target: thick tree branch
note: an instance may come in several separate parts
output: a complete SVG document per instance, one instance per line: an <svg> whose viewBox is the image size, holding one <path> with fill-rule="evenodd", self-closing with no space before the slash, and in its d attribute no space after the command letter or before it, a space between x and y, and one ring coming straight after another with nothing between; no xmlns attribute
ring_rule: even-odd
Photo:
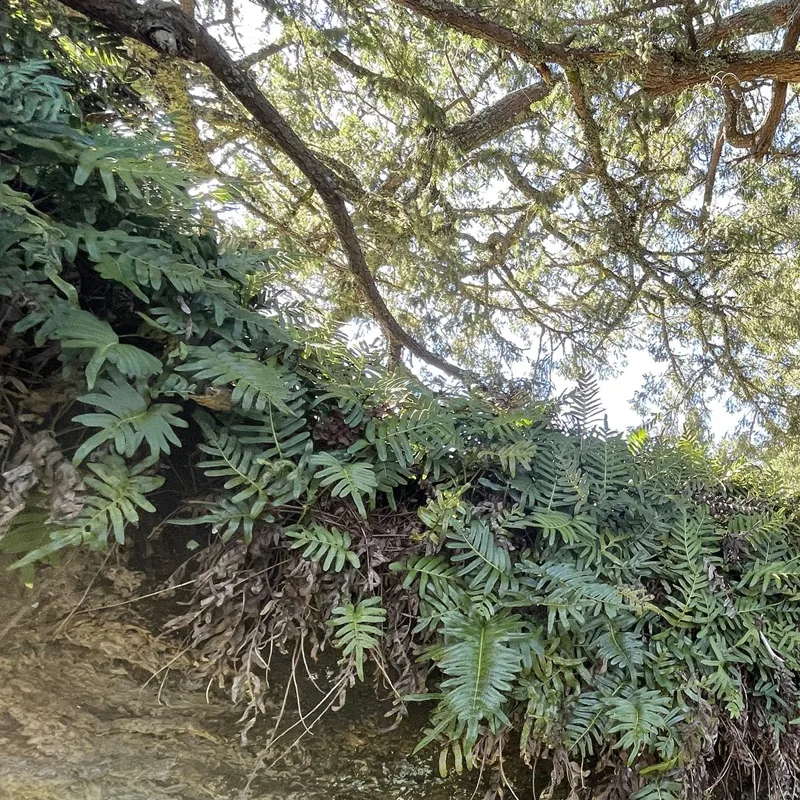
<svg viewBox="0 0 800 800"><path fill-rule="evenodd" d="M551 93L551 86L542 81L522 88L506 95L493 104L472 115L467 119L451 127L448 131L448 136L462 152L467 153L516 126L528 121L533 116L532 105L546 98Z"/></svg>
<svg viewBox="0 0 800 800"><path fill-rule="evenodd" d="M708 222L713 199L714 189L725 138L725 125L724 121L720 126L716 137L714 143L705 182L703 204L700 216L700 226L701 230L705 228Z"/></svg>
<svg viewBox="0 0 800 800"><path fill-rule="evenodd" d="M296 42L286 41L284 42L274 43L263 47L238 61L237 64L242 70L247 70L275 55L283 50L296 44Z"/></svg>
<svg viewBox="0 0 800 800"><path fill-rule="evenodd" d="M774 81L771 100L769 109L759 129L755 134L751 154L757 158L763 157L770 149L779 124L784 112L788 88L787 81ZM800 37L800 6L795 3L795 7L789 18L781 51L789 53L795 51Z"/></svg>
<svg viewBox="0 0 800 800"><path fill-rule="evenodd" d="M754 135L750 133L742 133L739 129L739 111L741 107L740 86L730 86L724 85L722 89L722 94L725 104L725 112L723 120L726 141L734 147L741 149L750 149L754 143Z"/></svg>
<svg viewBox="0 0 800 800"><path fill-rule="evenodd" d="M695 54L656 53L647 65L642 78L642 85L649 95L655 97L674 94L697 85L713 82L747 81L770 79L792 83L800 81L800 52L751 51L743 53L730 53L709 55Z"/></svg>
<svg viewBox="0 0 800 800"><path fill-rule="evenodd" d="M531 37L525 37L515 30L495 22L479 13L452 3L447 0L391 0L397 4L405 7L414 12L466 34L484 40L518 56L524 61L535 66L547 83L550 79L550 73L542 64L548 61L562 64L568 59L569 49L560 45L546 43ZM590 51L579 51L585 54ZM572 51L577 56L578 51Z"/></svg>
<svg viewBox="0 0 800 800"><path fill-rule="evenodd" d="M462 379L468 377L465 372L434 354L402 328L386 305L369 269L345 201L345 196L332 172L314 154L261 92L253 79L235 63L221 44L176 5L160 2L140 6L133 0L65 0L65 5L99 22L119 34L139 40L166 55L177 56L204 64L253 117L273 138L286 155L307 178L321 198L347 258L349 267L365 299L392 346L399 343L413 354L449 375Z"/></svg>
<svg viewBox="0 0 800 800"><path fill-rule="evenodd" d="M731 39L772 31L786 24L796 4L795 0L772 0L774 1L745 9L722 19L700 32L697 37L699 49L709 49Z"/></svg>
<svg viewBox="0 0 800 800"><path fill-rule="evenodd" d="M565 68L616 63L622 72L635 77L647 93L654 97L674 94L693 86L731 78L740 81L771 79L790 83L800 81L800 52L753 51L742 53L687 53L683 51L656 51L646 63L635 56L632 49L623 45L616 53L592 48L574 48L564 44L548 43L522 34L504 25L499 24L476 12L445 0L391 0L397 4L453 29L495 45L533 65L548 62Z"/></svg>

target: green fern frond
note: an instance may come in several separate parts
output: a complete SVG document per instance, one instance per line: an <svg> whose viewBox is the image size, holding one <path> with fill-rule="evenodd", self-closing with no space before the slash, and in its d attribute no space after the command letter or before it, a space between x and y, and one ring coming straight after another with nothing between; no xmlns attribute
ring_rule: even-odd
<svg viewBox="0 0 800 800"><path fill-rule="evenodd" d="M381 627L386 621L386 611L380 605L381 601L379 597L366 597L354 605L349 602L332 610L330 619L327 624L334 629L333 644L343 652L343 656L351 657L355 665L357 674L360 680L364 681L364 658L366 653L377 648L383 635Z"/></svg>
<svg viewBox="0 0 800 800"><path fill-rule="evenodd" d="M235 505L255 495L261 497L265 490L269 470L260 463L260 451L252 447L244 447L236 436L226 430L215 430L209 423L202 421L207 417L198 415L207 442L199 444L197 449L213 457L200 462L197 466L208 476L226 479L222 488L238 490L230 499Z"/></svg>
<svg viewBox="0 0 800 800"><path fill-rule="evenodd" d="M112 441L118 454L132 457L144 440L148 443L152 457L157 457L162 453L170 453L170 444L180 446L180 440L173 429L188 427L188 423L177 415L182 408L174 404L162 403L151 404L130 384L118 381L98 380L96 387L98 391L77 398L83 403L101 409L107 413L89 413L77 415L73 420L87 427L101 429L81 444L74 456L74 463L79 464L92 451L103 444Z"/></svg>
<svg viewBox="0 0 800 800"><path fill-rule="evenodd" d="M460 721L466 725L465 749L470 749L477 736L479 724L486 722L493 730L509 722L503 708L510 696L514 680L521 668L521 656L516 644L526 636L520 618L504 611L487 618L476 615L468 615L460 611L450 611L443 619L444 643L431 648L429 654L446 677L441 686L443 697L442 704Z"/></svg>
<svg viewBox="0 0 800 800"><path fill-rule="evenodd" d="M604 423L604 410L600 397L599 385L596 378L587 371L578 376L577 387L567 395L567 407L565 412L570 429L580 436L584 436L597 429Z"/></svg>
<svg viewBox="0 0 800 800"><path fill-rule="evenodd" d="M264 411L270 404L282 412L290 415L291 411L285 402L289 395L289 390L279 370L267 363L259 361L255 354L203 347L189 347L189 360L176 368L179 372L191 373L196 381L210 380L212 386L232 386L231 399L234 404L240 404L244 412L249 410Z"/></svg>
<svg viewBox="0 0 800 800"><path fill-rule="evenodd" d="M509 551L498 543L488 523L480 519L474 519L463 524L454 525L448 529L445 546L455 552L449 560L458 565L458 576L468 579L470 588L482 587L487 594L491 593L496 587L501 596L507 592L518 588L518 582L515 576Z"/></svg>
<svg viewBox="0 0 800 800"><path fill-rule="evenodd" d="M669 698L654 690L638 689L623 697L611 696L604 699L609 725L608 730L609 734L618 734L618 740L614 746L628 751L628 765L634 763L640 751L654 744L661 732L678 722L683 714L679 709L671 709L672 705Z"/></svg>
<svg viewBox="0 0 800 800"><path fill-rule="evenodd" d="M302 556L322 565L323 570L328 571L340 572L348 562L356 570L361 566L357 554L350 550L351 538L349 534L334 527L326 528L321 525L314 523L309 526L296 525L286 529L285 534L292 540L291 549L306 548L302 551Z"/></svg>
<svg viewBox="0 0 800 800"><path fill-rule="evenodd" d="M92 354L86 366L86 377L88 389L92 389L101 370L107 362L113 365L125 376L131 378L147 378L163 371L163 364L158 358L132 345L121 344L117 335L108 323L88 312L79 309L67 308L54 315L43 324L37 332L37 341L41 344L48 340L59 340L63 348L69 350L91 350Z"/></svg>
<svg viewBox="0 0 800 800"><path fill-rule="evenodd" d="M84 544L97 549L106 544L110 533L119 544L125 543L125 529L127 525L139 523L139 510L154 512L155 508L144 496L160 487L164 481L163 477L142 474L153 465L155 459L149 458L128 469L120 456L110 456L102 461L87 465L92 473L83 478L89 490L84 498L84 508L67 524L54 525L50 532L50 541L34 550L11 566L21 568L69 546Z"/></svg>
<svg viewBox="0 0 800 800"><path fill-rule="evenodd" d="M210 525L212 533L219 536L223 542L228 542L240 529L246 542L251 542L255 522L261 518L268 522L272 521L272 517L264 517L263 513L266 503L264 499L257 499L251 506L243 502L236 503L224 497L207 505L206 513L198 517L180 518L173 518L169 520L169 524L183 526Z"/></svg>
<svg viewBox="0 0 800 800"><path fill-rule="evenodd" d="M495 458L499 461L502 469L507 471L513 479L519 467L529 471L533 460L538 450L537 442L521 440L503 445L495 449L481 451L478 455Z"/></svg>
<svg viewBox="0 0 800 800"><path fill-rule="evenodd" d="M417 555L411 557L405 562L395 562L390 565L391 571L401 571L406 572L402 585L405 588L409 588L418 580L418 592L421 597L430 589L433 594L440 598L448 598L456 601L462 592L462 587L456 567L440 555Z"/></svg>
<svg viewBox="0 0 800 800"><path fill-rule="evenodd" d="M568 721L565 726L564 743L569 751L578 753L584 759L595 754L602 745L606 735L606 707L604 703L602 693L589 691L581 693L569 706Z"/></svg>
<svg viewBox="0 0 800 800"><path fill-rule="evenodd" d="M641 637L632 631L621 631L613 622L609 621L603 627L603 632L592 642L592 646L596 648L597 655L611 665L616 666L628 671L632 682L636 682L638 669L642 666L645 656L645 648Z"/></svg>
<svg viewBox="0 0 800 800"><path fill-rule="evenodd" d="M310 457L310 463L320 468L315 473L314 477L322 487L331 487L331 494L335 497L351 497L362 517L366 517L366 508L363 501L363 497L373 497L378 485L378 481L372 464L365 462L346 462L329 453L321 453Z"/></svg>
<svg viewBox="0 0 800 800"><path fill-rule="evenodd" d="M304 398L299 398L288 403L291 413L287 415L276 410L271 407L260 415L258 419L231 426L243 445L261 445L266 446L260 457L265 462L271 459L290 459L312 450L311 433L308 427L308 421L303 413Z"/></svg>
<svg viewBox="0 0 800 800"><path fill-rule="evenodd" d="M520 576L519 583L531 589L530 601L546 608L548 613L548 632L553 632L557 621L564 630L574 629L573 620L581 627L588 617L601 613L612 619L625 610L624 598L615 587L600 581L592 573L577 568L570 563L549 561L539 564L525 559L515 567Z"/></svg>

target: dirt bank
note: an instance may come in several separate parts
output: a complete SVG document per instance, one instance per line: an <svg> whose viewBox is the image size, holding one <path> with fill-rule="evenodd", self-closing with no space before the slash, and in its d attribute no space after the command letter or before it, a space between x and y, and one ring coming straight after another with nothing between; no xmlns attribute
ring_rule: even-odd
<svg viewBox="0 0 800 800"><path fill-rule="evenodd" d="M263 723L251 733L249 748L239 745L236 711L221 692L195 688L191 681L191 653L181 652L180 642L159 634L161 622L178 608L175 599L134 599L156 588L142 581L141 575L99 561L72 556L61 568L42 571L38 589L23 590L14 574L2 572L0 590L0 797L24 800L239 800L257 762L259 744L266 740L276 709L267 709ZM272 766L267 758L250 788L250 800L317 800L348 799L456 800L470 797L475 789L475 776L446 781L436 778L430 759L409 757L419 732L409 724L387 734L377 734L387 723L382 709L365 690L342 712L327 715L279 764ZM283 694L276 686L276 700Z"/></svg>

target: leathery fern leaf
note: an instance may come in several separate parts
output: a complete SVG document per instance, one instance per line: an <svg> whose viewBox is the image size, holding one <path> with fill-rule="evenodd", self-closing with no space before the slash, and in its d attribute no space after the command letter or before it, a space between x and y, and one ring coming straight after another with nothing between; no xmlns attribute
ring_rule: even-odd
<svg viewBox="0 0 800 800"><path fill-rule="evenodd" d="M331 493L334 497L351 497L362 516L366 518L366 508L362 498L366 496L373 497L379 483L372 464L368 462L346 462L329 453L321 453L311 457L310 463L321 468L315 473L315 478L323 488L330 487Z"/></svg>
<svg viewBox="0 0 800 800"><path fill-rule="evenodd" d="M367 652L378 647L383 633L380 627L386 621L386 611L380 605L380 597L367 597L355 604L349 602L333 609L328 625L334 629L333 644L343 652L343 656L352 658L359 679L364 681L364 659Z"/></svg>
<svg viewBox="0 0 800 800"><path fill-rule="evenodd" d="M216 430L206 422L207 418L205 414L197 416L207 441L198 445L198 450L212 456L196 465L209 477L225 478L224 488L239 490L230 499L235 505L255 495L261 500L268 477L268 470L259 460L261 453L257 448L243 446L236 436L226 430Z"/></svg>
<svg viewBox="0 0 800 800"><path fill-rule="evenodd" d="M518 583L515 577L509 552L497 542L488 522L480 519L474 519L467 523L454 525L447 532L446 548L457 552L449 558L453 563L459 565L458 575L468 579L470 588L481 587L487 594L493 591L496 587L501 595L518 587Z"/></svg>
<svg viewBox="0 0 800 800"><path fill-rule="evenodd" d="M55 314L42 325L37 332L36 339L39 344L51 339L59 340L65 350L82 350L93 351L86 366L86 379L89 390L94 387L99 374L107 362L113 365L124 375L131 378L146 378L159 373L163 370L163 364L158 358L132 345L120 343L119 338L108 323L83 310L71 308L66 308Z"/></svg>
<svg viewBox="0 0 800 800"><path fill-rule="evenodd" d="M597 649L597 655L612 665L628 670L632 681L636 681L638 668L642 666L645 654L644 645L640 636L631 631L620 631L610 620L604 627L599 637L594 641L594 645Z"/></svg>
<svg viewBox="0 0 800 800"><path fill-rule="evenodd" d="M264 500L258 500L250 506L244 502L235 503L224 497L220 497L216 502L207 504L206 513L198 517L180 518L169 520L169 524L183 526L210 525L212 533L219 536L224 543L230 540L235 534L241 530L245 541L249 543L252 539L254 525L255 521L261 517L265 504Z"/></svg>
<svg viewBox="0 0 800 800"><path fill-rule="evenodd" d="M682 712L676 709L670 710L670 699L655 690L639 689L629 692L626 697L611 696L604 699L609 723L608 734L619 734L615 747L629 751L628 764L633 764L639 752L654 743L661 732L680 721Z"/></svg>
<svg viewBox="0 0 800 800"><path fill-rule="evenodd" d="M474 613L469 615L454 609L443 616L444 644L432 647L429 653L446 678L441 684L442 703L453 716L465 725L465 748L470 750L477 737L479 725L486 720L492 730L509 722L503 708L512 690L514 680L521 668L522 660L520 650L514 645L525 637L520 618L505 611L486 617Z"/></svg>
<svg viewBox="0 0 800 800"><path fill-rule="evenodd" d="M255 354L203 347L189 348L189 361L177 367L177 371L192 373L196 381L209 380L213 386L232 386L231 401L235 404L240 404L244 412L253 409L263 412L270 404L286 414L292 413L285 401L288 397L289 390L279 370L273 366L258 360Z"/></svg>
<svg viewBox="0 0 800 800"><path fill-rule="evenodd" d="M411 557L405 562L395 562L390 565L391 571L405 571L406 575L402 584L404 588L409 588L418 580L418 592L421 597L430 592L441 598L453 598L458 596L462 590L456 567L440 555L416 555Z"/></svg>
<svg viewBox="0 0 800 800"><path fill-rule="evenodd" d="M322 565L323 570L328 571L340 572L347 563L358 570L360 563L357 554L350 550L351 538L347 532L343 532L334 527L327 528L315 523L309 526L303 526L299 525L286 529L285 533L293 542L290 549L304 548L302 556L310 559Z"/></svg>
<svg viewBox="0 0 800 800"><path fill-rule="evenodd" d="M50 541L34 550L11 566L20 568L69 546L84 544L97 549L106 544L110 533L119 545L125 542L126 525L139 523L139 510L152 512L156 509L147 499L145 495L163 484L165 478L158 476L149 476L143 473L155 463L155 459L151 457L129 468L119 456L114 455L88 465L92 473L83 477L89 491L84 500L84 506L80 513L66 524L54 525L50 532Z"/></svg>
<svg viewBox="0 0 800 800"><path fill-rule="evenodd" d="M113 441L116 452L130 458L145 440L149 446L151 454L156 457L163 453L170 453L170 444L180 446L180 441L173 428L187 428L188 423L176 415L181 410L179 405L164 403L148 404L148 400L129 384L119 381L100 380L97 384L98 391L77 398L82 402L100 409L105 413L94 412L78 415L72 419L87 427L100 429L80 446L74 456L74 463L78 464L92 451L106 442Z"/></svg>

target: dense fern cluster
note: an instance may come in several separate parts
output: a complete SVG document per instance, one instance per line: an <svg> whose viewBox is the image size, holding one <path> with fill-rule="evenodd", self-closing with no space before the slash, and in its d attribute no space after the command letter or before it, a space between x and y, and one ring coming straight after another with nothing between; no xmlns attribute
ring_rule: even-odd
<svg viewBox="0 0 800 800"><path fill-rule="evenodd" d="M197 556L194 606L174 627L187 628L210 673L232 678L233 698L247 707L248 727L262 710L273 648L290 649L302 660L329 644L342 655L327 705L335 704L352 680L370 675L393 694L398 711L413 700L431 703L430 724L419 744L439 746L442 771L495 763L514 746L525 762L548 761L553 785L566 782L575 797L691 798L745 784L753 795L778 797L798 780L797 693L800 558L797 522L746 469L735 475L708 461L695 443L665 447L638 433L625 440L599 425L590 380L563 410L519 395L503 403L482 392L437 394L410 377L382 369L380 355L351 350L306 307L275 303L268 256L221 247L201 222L208 215L156 139L119 124L113 132L87 124L60 61L22 60L9 51L0 66L0 243L0 331L3 335L0 422L5 494L0 497L0 550L19 554L23 569L69 546L124 542L143 512L154 512L169 464L190 440L196 492L187 489L171 522L211 530L214 543ZM709 507L708 499L727 493L758 501Z"/></svg>

